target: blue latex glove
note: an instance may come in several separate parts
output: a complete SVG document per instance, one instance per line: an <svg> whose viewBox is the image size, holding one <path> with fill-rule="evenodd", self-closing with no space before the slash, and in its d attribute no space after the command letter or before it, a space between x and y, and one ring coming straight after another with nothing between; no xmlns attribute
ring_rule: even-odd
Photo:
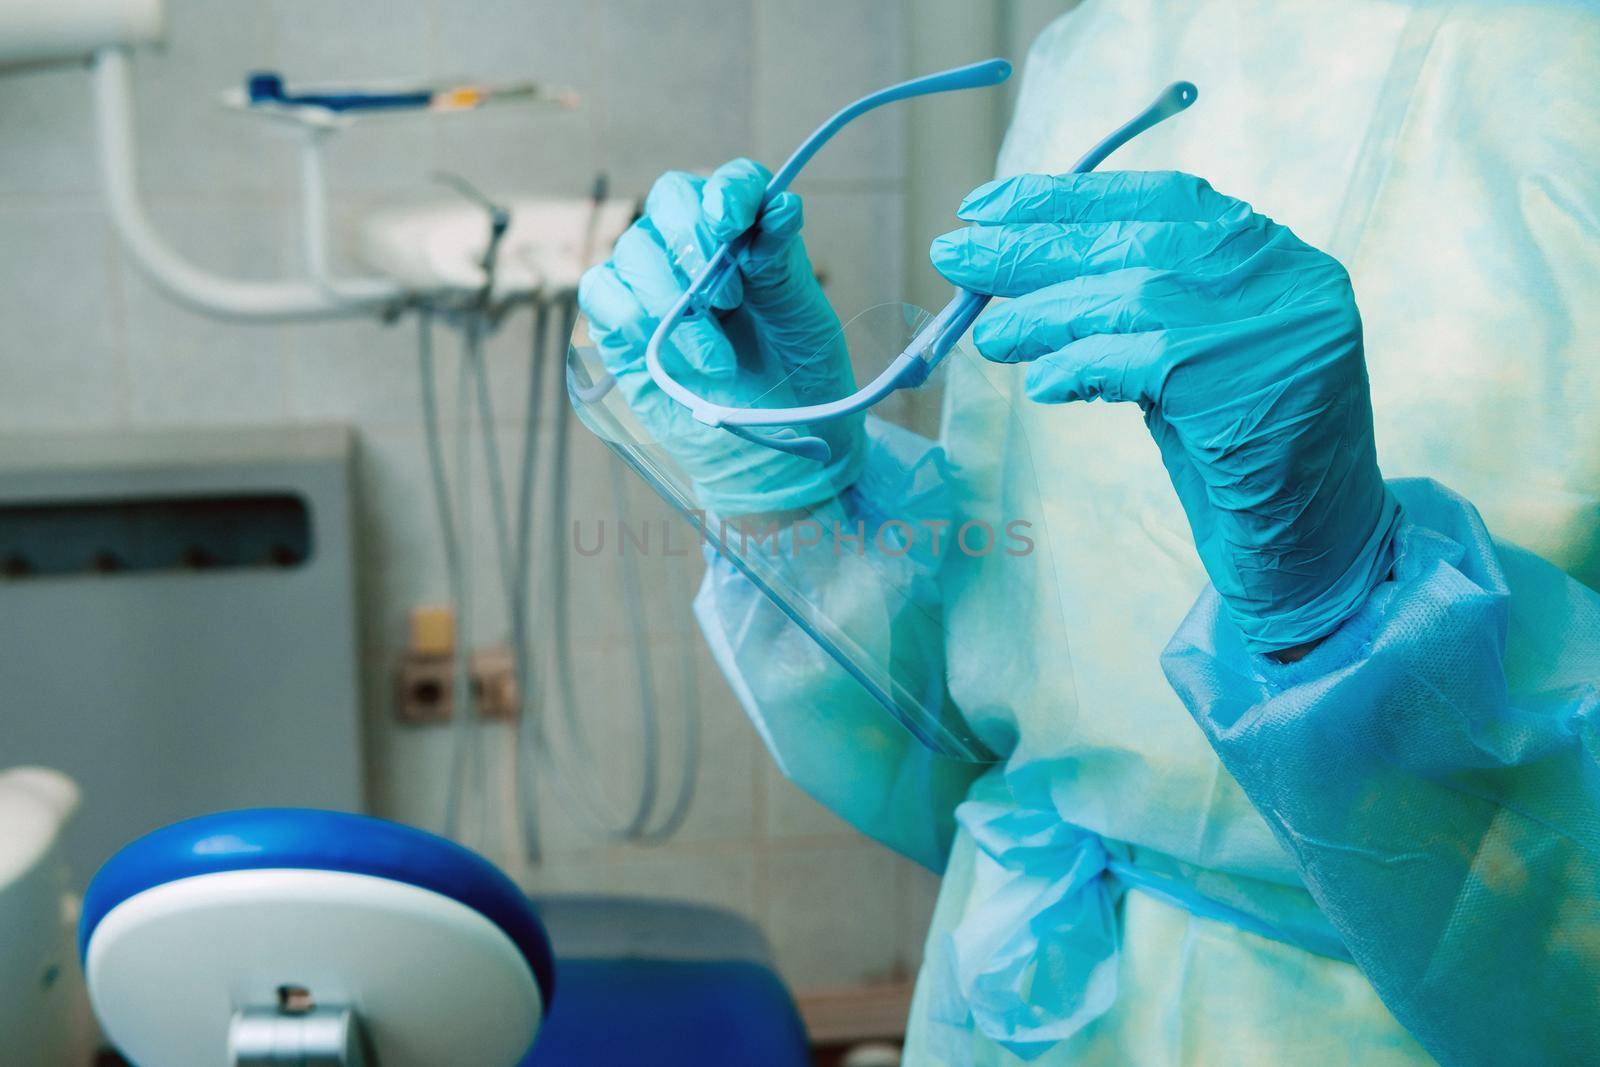
<svg viewBox="0 0 1600 1067"><path fill-rule="evenodd" d="M1382 481L1376 459L1360 319L1346 272L1338 262L1198 178L1179 173L1112 172L1057 176L1026 174L980 186L963 201L957 215L975 225L936 238L930 252L935 268L960 287L1014 299L992 306L975 324L973 338L982 355L997 362L1029 361L1025 382L1029 397L1045 403L1100 399L1139 403L1187 515L1203 564L1252 650L1272 653L1327 636L1358 609L1391 568L1399 506ZM1097 462L1094 456L1061 456L1060 462Z"/></svg>
<svg viewBox="0 0 1600 1067"><path fill-rule="evenodd" d="M705 398L732 406L772 406L821 402L848 394L855 387L840 324L816 280L799 234L803 219L800 198L783 192L756 218L770 172L750 160L734 160L704 179L673 171L658 180L647 198L644 215L620 238L609 261L584 273L578 298L605 366L645 428L681 462L695 483L702 506L728 517L809 507L833 497L853 482L863 461L861 417L796 429L821 436L832 450L826 465L779 452L695 421L687 409L661 392L644 367L645 346L656 326L719 245L756 225L757 233L738 257L738 272L710 295L714 315L693 317L674 330L662 357L676 379Z"/></svg>

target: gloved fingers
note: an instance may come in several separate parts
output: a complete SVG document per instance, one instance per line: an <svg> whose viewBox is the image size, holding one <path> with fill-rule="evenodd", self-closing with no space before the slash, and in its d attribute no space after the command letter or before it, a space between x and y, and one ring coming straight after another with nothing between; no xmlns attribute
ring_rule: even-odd
<svg viewBox="0 0 1600 1067"><path fill-rule="evenodd" d="M644 350L655 321L647 313L632 290L621 279L610 262L589 268L579 281L578 302L590 325L590 333L606 369L616 380L626 401L637 410L652 391L659 392L644 367Z"/></svg>
<svg viewBox="0 0 1600 1067"><path fill-rule="evenodd" d="M720 241L702 211L702 198L706 180L681 171L668 171L656 180L645 201L645 213L660 235L685 283L700 274ZM736 274L730 274L725 282L714 289L710 296L712 306L725 311L739 305L742 299L741 283Z"/></svg>
<svg viewBox="0 0 1600 1067"><path fill-rule="evenodd" d="M1216 192L1202 178L1176 171L1106 171L1055 175L1023 174L988 182L969 193L956 212L964 221L984 223L1146 221L1209 221L1250 209L1246 204Z"/></svg>
<svg viewBox="0 0 1600 1067"><path fill-rule="evenodd" d="M633 292L620 278L613 263L608 262L588 268L582 276L578 288L578 303L590 326L590 334L607 360L607 369L615 375L626 363L642 360L644 347L654 323ZM617 366L609 360L612 356L618 357Z"/></svg>
<svg viewBox="0 0 1600 1067"><path fill-rule="evenodd" d="M847 362L834 357L842 350L838 344L839 322L820 287L799 235L805 221L801 197L787 190L769 201L757 220L748 245L739 252L738 264L744 279L745 302L741 310L748 313L757 334L806 379L821 382L826 377L833 385L825 390L828 397L838 395L838 381L849 376ZM731 327L732 317L724 317L724 328Z"/></svg>
<svg viewBox="0 0 1600 1067"><path fill-rule="evenodd" d="M802 200L796 193L785 191L773 199L763 211L750 242L739 254L739 269L752 288L765 295L780 290L793 281L811 279L809 261L797 244L804 217Z"/></svg>
<svg viewBox="0 0 1600 1067"><path fill-rule="evenodd" d="M739 270L755 285L769 289L791 280L789 276L792 265L790 244L803 226L803 209L800 197L789 190L778 194L763 209L762 201L772 177L767 168L749 159L737 159L721 166L706 183L702 195L703 209L710 231L718 242L731 241L755 227L745 247L739 253Z"/></svg>
<svg viewBox="0 0 1600 1067"><path fill-rule="evenodd" d="M710 233L719 244L729 242L747 230L755 223L767 185L773 176L764 165L746 158L739 158L719 166L706 182L702 191L702 210Z"/></svg>
<svg viewBox="0 0 1600 1067"><path fill-rule="evenodd" d="M978 292L1001 296L1017 296L1083 275L1141 267L1216 275L1233 269L1258 252L1272 238L1273 226L1260 215L1224 222L1161 221L1057 222L974 226L937 236L930 249L930 258L936 269L954 284Z"/></svg>
<svg viewBox="0 0 1600 1067"><path fill-rule="evenodd" d="M1011 363L1036 359L1086 337L1101 334L1124 334L1214 322L1225 315L1230 303L1207 291L1215 287L1191 275L1139 267L1098 275L1087 275L1045 287L990 307L976 322L972 338L980 353L992 362Z"/></svg>
<svg viewBox="0 0 1600 1067"><path fill-rule="evenodd" d="M1030 398L1041 403L1061 403L1102 399L1113 402L1135 402L1148 410L1155 404L1166 347L1165 332L1160 330L1129 334L1097 334L1075 341L1059 350L1039 357L1029 364L1025 377L1025 391Z"/></svg>
<svg viewBox="0 0 1600 1067"><path fill-rule="evenodd" d="M616 243L611 261L619 278L636 296L650 320L650 330L665 316L685 291L686 283L676 271L661 237L647 216L635 223ZM712 378L727 378L736 371L736 358L731 345L711 315L699 314L680 323L667 340L689 367Z"/></svg>
<svg viewBox="0 0 1600 1067"><path fill-rule="evenodd" d="M760 254L763 246L773 250L781 246L800 232L804 219L802 198L797 194L787 190L772 199L762 213L757 234L751 250Z"/></svg>
<svg viewBox="0 0 1600 1067"><path fill-rule="evenodd" d="M657 433L665 432L664 428L676 425L677 404L657 387L644 365L644 350L656 321L644 308L637 296L619 276L613 264L608 262L591 268L579 279L578 302L590 325L590 332L606 370L612 375L625 402Z"/></svg>

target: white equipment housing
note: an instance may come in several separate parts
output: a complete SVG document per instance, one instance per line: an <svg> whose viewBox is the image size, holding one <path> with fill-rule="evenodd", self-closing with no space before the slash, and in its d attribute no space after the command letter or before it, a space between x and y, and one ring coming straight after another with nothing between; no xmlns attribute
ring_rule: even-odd
<svg viewBox="0 0 1600 1067"><path fill-rule="evenodd" d="M11 1064L52 1064L68 1062L72 1043L72 948L63 912L65 881L58 840L79 801L78 789L68 777L41 767L22 767L0 772L0 1062Z"/></svg>
<svg viewBox="0 0 1600 1067"><path fill-rule="evenodd" d="M165 21L162 0L0 0L0 68L81 61L102 47L117 45L127 46L159 42L164 35Z"/></svg>
<svg viewBox="0 0 1600 1067"><path fill-rule="evenodd" d="M601 200L518 197L505 203L512 221L499 246L491 302L496 304L537 295L556 296L575 292L582 271L607 251L631 222L636 206L632 200ZM486 283L482 262L488 242L488 225L483 208L457 200L410 208L378 211L360 223L357 254L365 265L415 292L474 293Z"/></svg>

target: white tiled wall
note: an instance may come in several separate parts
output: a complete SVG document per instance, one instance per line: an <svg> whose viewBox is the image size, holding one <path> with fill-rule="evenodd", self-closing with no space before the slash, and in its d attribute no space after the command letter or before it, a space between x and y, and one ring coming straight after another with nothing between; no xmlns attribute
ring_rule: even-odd
<svg viewBox="0 0 1600 1067"><path fill-rule="evenodd" d="M583 108L566 115L509 110L441 119L376 123L345 136L331 155L334 208L346 221L373 202L430 192L428 173L450 168L488 191L583 195L602 168L620 193L642 194L662 168L707 168L743 152L775 165L797 138L845 97L905 73L905 14L900 3L660 0L172 0L169 45L136 61L141 174L157 225L177 247L208 267L266 277L295 266L292 144L214 104L216 92L256 68L280 69L292 80L467 75L564 83L583 92ZM0 77L0 431L93 426L346 421L358 427L369 796L377 813L437 826L451 747L448 731L398 727L389 712L390 679L408 605L447 595L424 465L413 327L362 322L244 327L208 320L165 301L122 255L97 203L85 73L69 68ZM488 847L532 888L662 893L722 903L759 919L775 943L783 970L797 984L843 984L903 974L916 966L933 878L859 837L781 780L695 639L705 738L694 809L681 835L657 848L606 845L582 834L546 781L540 787L547 854L536 867L517 863L499 835ZM846 136L804 179L813 256L836 292L861 305L900 297L905 267L903 130L890 111ZM580 675L607 683L584 702L597 738L615 737L611 784L627 780L637 757L625 716L632 713L630 663L615 641L625 633L601 575L578 562L575 605ZM490 345L507 455L514 455L526 372L527 320L513 323ZM479 638L503 635L486 511L480 508L473 548ZM646 577L662 615L652 646L664 664L690 625L687 604L656 559ZM575 435L582 448L576 495L610 492L601 452ZM440 336L444 410L452 410L456 361L448 337ZM666 513L637 485L636 506ZM502 760L509 743L490 733Z"/></svg>

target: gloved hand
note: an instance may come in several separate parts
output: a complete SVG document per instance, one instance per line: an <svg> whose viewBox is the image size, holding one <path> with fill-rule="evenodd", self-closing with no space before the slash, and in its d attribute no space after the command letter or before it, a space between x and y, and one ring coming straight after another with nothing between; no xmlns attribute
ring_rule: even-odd
<svg viewBox="0 0 1600 1067"><path fill-rule="evenodd" d="M975 323L973 338L982 355L997 362L1030 362L1024 384L1031 399L1046 403L1102 399L1139 403L1188 518L1203 564L1252 650L1277 653L1325 637L1357 610L1390 569L1399 509L1377 468L1360 318L1342 265L1242 203L1183 173L1020 174L981 186L964 199L957 216L975 225L936 238L930 253L935 267L958 286L1013 299L993 306ZM1094 456L1061 456L1059 462L1097 462Z"/></svg>
<svg viewBox="0 0 1600 1067"><path fill-rule="evenodd" d="M738 271L710 295L714 314L693 316L673 331L662 357L675 378L709 400L737 406L785 406L837 399L855 388L840 323L816 281L799 234L803 218L800 198L786 191L755 217L770 174L763 166L743 158L724 165L707 180L676 171L661 176L647 197L644 214L619 240L609 261L584 273L578 296L603 362L646 429L681 462L696 485L701 505L725 516L805 508L832 497L854 481L864 454L861 416L795 429L823 437L832 453L826 464L782 453L703 424L656 386L645 368L644 353L653 330L718 246L757 224L755 237L738 256Z"/></svg>

